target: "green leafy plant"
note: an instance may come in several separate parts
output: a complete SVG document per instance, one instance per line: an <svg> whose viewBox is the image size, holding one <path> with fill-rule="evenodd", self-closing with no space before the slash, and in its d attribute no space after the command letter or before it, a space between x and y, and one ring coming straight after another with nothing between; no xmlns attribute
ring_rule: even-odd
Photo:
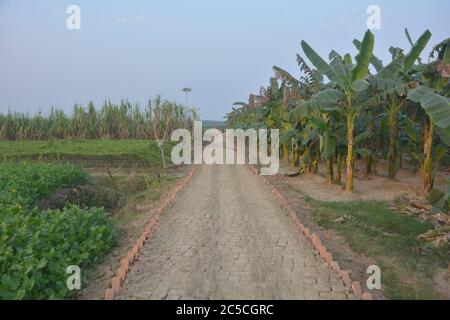
<svg viewBox="0 0 450 320"><path fill-rule="evenodd" d="M76 206L71 206L62 210L38 210L34 204L39 198L47 195L61 187L66 187L86 182L88 178L87 174L71 164L21 163L0 164L0 299L59 299L69 297L72 293L66 286L66 268L71 265L76 265L83 269L102 257L115 242L116 236L114 222L107 217L103 209L94 208L82 209Z"/></svg>

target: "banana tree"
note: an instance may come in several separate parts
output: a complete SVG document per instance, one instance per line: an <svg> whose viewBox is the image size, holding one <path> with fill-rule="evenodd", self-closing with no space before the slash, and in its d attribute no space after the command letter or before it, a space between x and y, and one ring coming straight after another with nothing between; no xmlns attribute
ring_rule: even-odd
<svg viewBox="0 0 450 320"><path fill-rule="evenodd" d="M303 103L311 98L312 95L323 89L323 75L318 71L309 67L302 57L297 53L297 61L301 75L298 79L285 70L274 65L273 70L277 79L282 81L283 106L290 112L295 109L298 110L304 108ZM294 165L299 164L300 154L299 145L301 136L296 128L301 124L298 123L308 118L308 112L299 118L297 116L303 112L298 113L295 112L284 114L284 119L283 134L280 141L281 145L285 146L290 144L291 150L291 161Z"/></svg>
<svg viewBox="0 0 450 320"><path fill-rule="evenodd" d="M387 66L383 68L381 60L373 57L372 61L378 72L370 81L370 85L374 94L367 102L368 106L382 105L386 108L390 124L390 130L388 160L388 177L394 181L396 177L400 160L399 143L399 119L400 113L405 107L407 92L415 83L414 75L415 62L419 59L431 36L430 30L426 30L421 36L415 44L411 43L412 47L406 56L400 48L391 48L390 51L392 55L392 62ZM409 40L411 38L407 30L406 31ZM358 43L355 39L354 44L358 47Z"/></svg>
<svg viewBox="0 0 450 320"><path fill-rule="evenodd" d="M341 113L346 120L347 126L347 167L346 190L353 191L354 154L354 133L355 121L363 106L360 99L360 93L368 88L369 84L366 80L368 74L374 46L374 35L368 30L365 34L359 53L356 57L356 62L354 65L349 54L342 58L335 54L330 55L332 58L330 63L325 62L305 41L301 43L303 50L308 58L318 70L328 78L332 84L334 88L330 88L318 93L316 97L321 105L332 108Z"/></svg>
<svg viewBox="0 0 450 320"><path fill-rule="evenodd" d="M409 92L408 99L421 105L426 114L424 121L424 161L422 165L422 176L423 190L427 193L431 191L433 187L433 176L432 172L433 152L433 137L436 131L444 142L446 139L441 137L450 136L450 43L450 39L447 39L434 48L430 57L430 61L434 56L434 52L438 53L437 59L423 66L421 72L422 76L419 87Z"/></svg>

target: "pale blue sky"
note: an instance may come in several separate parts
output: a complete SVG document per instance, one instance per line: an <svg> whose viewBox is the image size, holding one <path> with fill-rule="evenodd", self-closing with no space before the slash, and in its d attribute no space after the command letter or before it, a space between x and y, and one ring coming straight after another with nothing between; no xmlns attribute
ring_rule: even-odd
<svg viewBox="0 0 450 320"><path fill-rule="evenodd" d="M355 37L361 38L366 28L366 9L371 3L380 6L382 15L382 29L376 32L376 54L385 61L389 61L388 48L392 45L409 48L403 30L407 26L415 39L428 27L433 33L431 45L450 37L448 15L450 11L450 2L446 0L411 1L403 0L390 1L386 0L316 0L312 1L290 0L153 0L149 1L87 0L0 0L0 113L8 110L29 112L46 111L53 105L70 111L75 103L85 104L92 99L98 104L108 98L118 102L122 97L141 103L160 92L164 97L184 102L182 87L189 86L193 88L191 102L201 109L202 119L221 119L235 101L246 100L250 92L258 92L260 85L266 85L272 73L272 65L278 65L297 75L295 54L300 51L300 42L303 38L324 56L334 49L341 53L354 52L352 41ZM80 5L82 12L82 30L70 32L66 27L66 7L71 4Z"/></svg>

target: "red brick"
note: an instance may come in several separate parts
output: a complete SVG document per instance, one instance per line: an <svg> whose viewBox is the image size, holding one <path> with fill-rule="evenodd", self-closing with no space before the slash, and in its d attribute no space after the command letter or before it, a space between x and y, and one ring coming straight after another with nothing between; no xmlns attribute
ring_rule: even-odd
<svg viewBox="0 0 450 320"><path fill-rule="evenodd" d="M334 261L330 263L330 265L331 269L335 271L336 272L340 273L340 267L338 262Z"/></svg>
<svg viewBox="0 0 450 320"><path fill-rule="evenodd" d="M121 281L118 277L114 277L111 282L111 288L113 292L114 296L115 296L119 293L121 285Z"/></svg>
<svg viewBox="0 0 450 320"><path fill-rule="evenodd" d="M107 289L105 292L105 300L114 300L114 293L112 289Z"/></svg>
<svg viewBox="0 0 450 320"><path fill-rule="evenodd" d="M122 267L120 267L117 271L116 275L120 280L121 285L123 283L125 279L127 274L127 270Z"/></svg>
<svg viewBox="0 0 450 320"><path fill-rule="evenodd" d="M332 261L333 263L333 258L331 253L327 252L327 253L324 258L327 263L327 264L331 266Z"/></svg>
<svg viewBox="0 0 450 320"><path fill-rule="evenodd" d="M354 281L352 284L352 290L354 295L358 297L361 297L363 293L362 292L361 286L359 282L358 281Z"/></svg>
<svg viewBox="0 0 450 320"><path fill-rule="evenodd" d="M369 293L363 293L361 297L362 300L373 300L373 298L371 294Z"/></svg>
<svg viewBox="0 0 450 320"><path fill-rule="evenodd" d="M134 257L134 260L137 260L139 252L139 247L136 245L134 245L132 249L132 253Z"/></svg>
<svg viewBox="0 0 450 320"><path fill-rule="evenodd" d="M127 258L125 258L121 260L119 267L120 267L124 268L128 273L129 267L129 262Z"/></svg>
<svg viewBox="0 0 450 320"><path fill-rule="evenodd" d="M340 276L343 281L345 286L347 287L351 287L352 283L352 282L347 271L343 270L340 271Z"/></svg>
<svg viewBox="0 0 450 320"><path fill-rule="evenodd" d="M137 245L140 250L142 248L144 244L144 240L142 234L141 236L136 242L136 247Z"/></svg>
<svg viewBox="0 0 450 320"><path fill-rule="evenodd" d="M312 234L311 237L312 244L313 244L315 249L320 252L320 251L322 244L320 239L316 234Z"/></svg>
<svg viewBox="0 0 450 320"><path fill-rule="evenodd" d="M134 255L132 251L129 251L127 257L129 264L130 265L132 265L134 263L135 259Z"/></svg>
<svg viewBox="0 0 450 320"><path fill-rule="evenodd" d="M325 258L328 252L327 251L326 247L324 245L320 244L318 248L319 255L325 260Z"/></svg>
<svg viewBox="0 0 450 320"><path fill-rule="evenodd" d="M311 237L310 229L309 228L305 228L304 230L304 234L309 240Z"/></svg>

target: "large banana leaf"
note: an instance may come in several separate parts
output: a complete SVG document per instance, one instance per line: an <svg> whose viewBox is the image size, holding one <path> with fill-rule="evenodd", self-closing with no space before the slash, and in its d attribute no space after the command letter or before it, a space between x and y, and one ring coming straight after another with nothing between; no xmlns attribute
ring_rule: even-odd
<svg viewBox="0 0 450 320"><path fill-rule="evenodd" d="M331 68L333 69L340 80L345 86L346 87L350 86L351 82L351 79L341 57L334 57L330 63Z"/></svg>
<svg viewBox="0 0 450 320"><path fill-rule="evenodd" d="M450 147L450 129L444 129L437 127L436 130L438 134L441 139L446 145Z"/></svg>
<svg viewBox="0 0 450 320"><path fill-rule="evenodd" d="M422 52L425 48L432 35L430 31L427 29L421 36L414 45L410 51L405 57L404 66L403 71L408 71L413 67L415 62L420 56Z"/></svg>
<svg viewBox="0 0 450 320"><path fill-rule="evenodd" d="M431 90L427 88L423 87L419 87L419 88L412 90L408 93L408 98L412 101L420 103L422 107L435 125L441 128L446 130L450 129L450 104L449 99L435 93Z"/></svg>
<svg viewBox="0 0 450 320"><path fill-rule="evenodd" d="M381 92L378 94L372 96L364 103L370 107L376 106L386 101L390 95L394 95L402 97L406 96L408 92L410 83L403 83L399 81L386 79L373 79L371 83L373 87Z"/></svg>
<svg viewBox="0 0 450 320"><path fill-rule="evenodd" d="M346 88L344 84L340 79L337 74L335 70L316 53L309 45L309 44L302 40L301 44L302 48L308 58L312 63L322 74L326 75L329 79L340 87L344 89Z"/></svg>
<svg viewBox="0 0 450 320"><path fill-rule="evenodd" d="M318 103L321 108L326 108L335 107L338 103L339 101L344 100L345 96L341 91L334 89L330 88L322 91L316 94L312 97L312 100L314 100Z"/></svg>
<svg viewBox="0 0 450 320"><path fill-rule="evenodd" d="M402 56L400 56L395 59L384 68L378 72L378 73L375 77L375 78L379 78L390 79L397 78L398 73L402 68L404 64L404 59L406 59Z"/></svg>
<svg viewBox="0 0 450 320"><path fill-rule="evenodd" d="M450 45L446 45L448 46L445 49L445 51L443 55L442 61L444 65L449 65L450 63Z"/></svg>
<svg viewBox="0 0 450 320"><path fill-rule="evenodd" d="M320 146L321 156L323 160L329 159L333 157L335 153L336 147L337 138L335 136L331 135L328 133L325 134L320 136Z"/></svg>
<svg viewBox="0 0 450 320"><path fill-rule="evenodd" d="M446 129L450 129L450 105L449 100L433 92L428 92L421 100L421 104L424 109L432 121L439 127Z"/></svg>
<svg viewBox="0 0 450 320"><path fill-rule="evenodd" d="M380 72L384 67L381 59L378 58L374 55L372 55L371 62L377 72ZM361 50L362 44L359 40L355 39L353 42L353 43L358 50Z"/></svg>
<svg viewBox="0 0 450 320"><path fill-rule="evenodd" d="M357 92L361 92L365 90L369 87L369 82L365 80L354 80L352 84L352 88Z"/></svg>
<svg viewBox="0 0 450 320"><path fill-rule="evenodd" d="M351 70L352 80L361 80L365 79L368 73L369 69L369 65L371 61L374 47L374 41L375 41L373 33L369 30L367 30L364 37L359 53L356 57L356 63L355 67Z"/></svg>
<svg viewBox="0 0 450 320"><path fill-rule="evenodd" d="M407 97L409 100L420 104L421 103L421 99L428 93L432 90L426 87L420 86L418 88L411 90L408 92L408 96Z"/></svg>

